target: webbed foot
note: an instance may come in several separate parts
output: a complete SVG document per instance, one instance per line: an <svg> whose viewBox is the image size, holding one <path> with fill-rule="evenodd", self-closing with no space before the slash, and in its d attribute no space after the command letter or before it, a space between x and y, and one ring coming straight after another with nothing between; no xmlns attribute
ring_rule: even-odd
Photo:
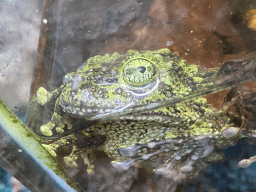
<svg viewBox="0 0 256 192"><path fill-rule="evenodd" d="M116 168L124 171L129 169L135 163L139 165L147 161L146 164L153 168L154 172L158 174L165 175L170 175L171 172L175 172L182 173L191 171L193 169L193 165L197 162L198 159L203 158L209 155L213 151L214 147L214 140L209 136L201 136L203 137L198 137L193 140L177 139L173 139L157 141L153 141L146 144L138 144L118 149L121 156L130 158L126 161L122 161L118 162L116 161L112 161L112 165ZM146 148L147 152L142 155L137 154L143 149Z"/></svg>

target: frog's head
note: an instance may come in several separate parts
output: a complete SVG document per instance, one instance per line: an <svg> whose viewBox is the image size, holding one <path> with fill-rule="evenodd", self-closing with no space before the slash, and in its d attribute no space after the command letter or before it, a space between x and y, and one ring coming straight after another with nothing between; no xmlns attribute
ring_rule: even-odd
<svg viewBox="0 0 256 192"><path fill-rule="evenodd" d="M155 51L147 51L141 52L133 50L128 51L126 54L121 56L116 52L112 55L98 56L92 57L75 72L67 74L63 80L63 85L56 91L54 91L56 100L54 113L50 122L40 127L39 135L48 137L48 139L59 137L66 135L78 129L89 126L96 121L113 118L118 119L131 119L131 112L133 115L132 120L150 120L159 122L168 119L169 122L172 116L175 121L180 121L179 116L179 109L176 113L173 108L169 108L164 103L175 103L185 99L197 91L211 86L214 78L217 73L217 69L203 69L195 65L188 65L185 60L181 59L178 55L171 52L167 49L162 49ZM49 95L45 89L40 89L41 95ZM41 99L41 104L44 103L49 99ZM164 107L159 108L159 103ZM56 129L55 133L51 132Z"/></svg>
<svg viewBox="0 0 256 192"><path fill-rule="evenodd" d="M194 90L199 87L204 87L207 83L207 77L212 76L213 71L202 70L195 65L189 65L177 55L172 53L167 49L160 49L162 50L141 52L132 50L128 51L126 55L121 56L115 52L112 56L108 55L91 57L85 64L80 67L76 73L70 73L65 76L63 81L65 86L60 96L59 103L63 111L68 114L73 116L84 117L89 120L91 117L100 116L107 113L129 111L133 112L139 107L141 111L148 106L158 102L168 101L183 97L190 94Z"/></svg>

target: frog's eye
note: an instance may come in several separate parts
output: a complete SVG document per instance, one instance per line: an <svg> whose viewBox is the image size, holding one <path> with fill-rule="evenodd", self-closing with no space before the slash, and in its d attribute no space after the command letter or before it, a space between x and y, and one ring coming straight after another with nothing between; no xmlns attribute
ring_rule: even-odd
<svg viewBox="0 0 256 192"><path fill-rule="evenodd" d="M149 83L156 77L157 73L157 67L155 63L145 58L133 58L129 60L124 64L124 65L122 73L123 75L124 80L128 83L132 85L139 86L147 85Z"/></svg>

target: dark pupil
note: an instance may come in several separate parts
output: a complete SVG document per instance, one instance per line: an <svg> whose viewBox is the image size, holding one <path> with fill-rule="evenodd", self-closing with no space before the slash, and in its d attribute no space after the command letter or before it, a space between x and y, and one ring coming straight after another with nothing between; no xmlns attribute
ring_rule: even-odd
<svg viewBox="0 0 256 192"><path fill-rule="evenodd" d="M140 73L144 73L146 71L146 67L142 66L138 66L138 68L137 68Z"/></svg>

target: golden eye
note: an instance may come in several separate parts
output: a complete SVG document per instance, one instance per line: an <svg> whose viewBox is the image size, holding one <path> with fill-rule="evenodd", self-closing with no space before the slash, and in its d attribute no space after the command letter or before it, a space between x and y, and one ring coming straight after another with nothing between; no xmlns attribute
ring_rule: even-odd
<svg viewBox="0 0 256 192"><path fill-rule="evenodd" d="M129 60L124 64L123 71L123 77L126 82L132 85L139 86L145 85L151 82L156 76L157 72L157 68L156 64L148 59L139 57L137 58L133 58Z"/></svg>

